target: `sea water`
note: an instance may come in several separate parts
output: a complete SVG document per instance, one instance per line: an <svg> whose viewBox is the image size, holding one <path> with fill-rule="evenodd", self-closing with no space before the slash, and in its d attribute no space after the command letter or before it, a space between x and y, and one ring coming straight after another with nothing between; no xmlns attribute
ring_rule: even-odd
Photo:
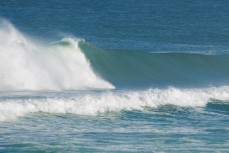
<svg viewBox="0 0 229 153"><path fill-rule="evenodd" d="M178 1L78 1L4 1L0 1L0 148L0 152L229 152L229 50L229 5L227 1L202 1L198 2Z"/></svg>

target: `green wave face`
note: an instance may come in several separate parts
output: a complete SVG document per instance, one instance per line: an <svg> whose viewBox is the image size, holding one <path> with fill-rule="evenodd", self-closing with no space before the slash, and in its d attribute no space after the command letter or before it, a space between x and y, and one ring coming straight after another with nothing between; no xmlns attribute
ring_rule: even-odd
<svg viewBox="0 0 229 153"><path fill-rule="evenodd" d="M147 86L186 86L198 86L221 85L225 85L229 83L229 55L224 53L224 54L213 55L190 53L156 53L136 51L120 50L107 50L101 49L93 45L86 42L80 42L79 45L82 50L86 56L90 61L94 70L104 78L113 83L116 87L131 86L140 86L138 85Z"/></svg>

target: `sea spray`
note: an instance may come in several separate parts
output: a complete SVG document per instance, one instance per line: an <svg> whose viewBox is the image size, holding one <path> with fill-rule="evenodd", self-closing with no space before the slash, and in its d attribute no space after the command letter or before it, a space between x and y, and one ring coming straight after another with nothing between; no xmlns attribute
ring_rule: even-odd
<svg viewBox="0 0 229 153"><path fill-rule="evenodd" d="M89 62L84 55L78 45L81 40L73 38L65 38L60 41L54 45L46 46L36 42L20 33L13 25L6 21L2 19L0 27L0 36L1 34L0 43L0 90L3 91L42 90L67 90L96 89L111 89L115 87L109 83L110 82L105 81L95 74L91 67ZM68 46L62 45L64 43L68 43Z"/></svg>

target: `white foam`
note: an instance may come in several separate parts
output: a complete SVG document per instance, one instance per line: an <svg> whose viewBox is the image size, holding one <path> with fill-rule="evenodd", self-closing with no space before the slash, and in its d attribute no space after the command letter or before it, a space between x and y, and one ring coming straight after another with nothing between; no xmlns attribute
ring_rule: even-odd
<svg viewBox="0 0 229 153"><path fill-rule="evenodd" d="M89 62L84 55L81 50L78 46L80 40L73 38L66 38L62 41L67 41L71 44L68 47L59 45L54 45L47 47L36 42L28 38L18 31L13 25L3 19L0 23L0 91L10 91L33 90L74 90L91 88L108 89L115 88L110 83L102 79L94 73L91 67Z"/></svg>
<svg viewBox="0 0 229 153"><path fill-rule="evenodd" d="M224 87L200 89L180 89L176 88L160 89L150 89L143 91L107 91L96 93L81 93L76 96L64 97L53 97L41 99L32 98L22 99L6 99L0 101L0 121L4 121L14 119L20 116L23 116L29 113L39 112L54 113L71 113L81 115L97 115L98 113L113 112L118 112L124 110L144 110L145 107L155 108L162 105L170 104L185 107L203 107L212 99L222 100L225 101L229 100L229 87L226 86Z"/></svg>

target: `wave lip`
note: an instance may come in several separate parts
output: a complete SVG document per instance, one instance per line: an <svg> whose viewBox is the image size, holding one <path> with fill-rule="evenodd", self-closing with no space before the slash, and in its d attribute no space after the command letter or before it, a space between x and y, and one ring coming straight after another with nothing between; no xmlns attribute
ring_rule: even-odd
<svg viewBox="0 0 229 153"><path fill-rule="evenodd" d="M126 110L130 111L135 110L139 110L144 111L145 107L156 108L163 105L173 105L183 107L205 107L209 102L218 100L218 103L225 102L223 103L228 103L229 97L229 88L227 85L222 87L214 87L202 89L181 89L172 87L165 89L150 89L142 91L108 91L88 93L81 93L75 96L60 97L26 98L8 98L0 100L0 121L6 121L14 119L18 117L23 116L30 113L40 112L51 113L62 113L60 114L70 113L80 115L97 115L101 113L112 112L118 112Z"/></svg>
<svg viewBox="0 0 229 153"><path fill-rule="evenodd" d="M100 78L92 69L89 62L81 50L78 46L78 43L83 40L72 38L65 38L58 42L53 45L47 46L37 43L30 38L26 37L16 29L13 25L8 22L4 20L5 21L1 21L0 30L1 37L0 40L0 91L11 91L34 90L67 90L96 89L112 89L115 87L108 82ZM67 44L69 45L62 45Z"/></svg>

